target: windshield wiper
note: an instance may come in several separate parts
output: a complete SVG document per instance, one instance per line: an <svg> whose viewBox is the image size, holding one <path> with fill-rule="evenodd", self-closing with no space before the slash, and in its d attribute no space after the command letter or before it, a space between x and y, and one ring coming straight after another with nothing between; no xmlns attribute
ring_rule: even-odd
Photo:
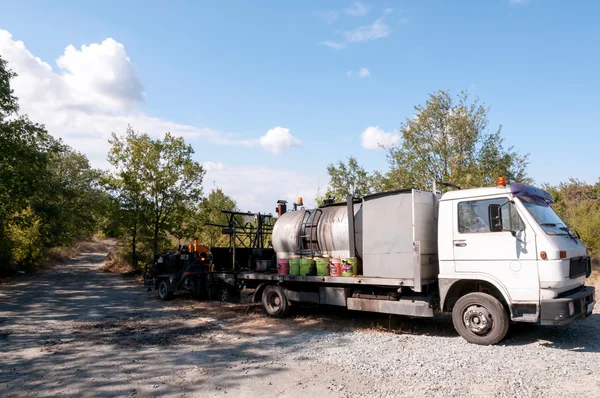
<svg viewBox="0 0 600 398"><path fill-rule="evenodd" d="M576 238L572 233L568 227L565 226L563 227L558 228L563 231L568 232L566 233L570 236L569 237L575 240Z"/></svg>
<svg viewBox="0 0 600 398"><path fill-rule="evenodd" d="M542 223L539 225L544 226L548 226L555 227L558 225L555 223Z"/></svg>

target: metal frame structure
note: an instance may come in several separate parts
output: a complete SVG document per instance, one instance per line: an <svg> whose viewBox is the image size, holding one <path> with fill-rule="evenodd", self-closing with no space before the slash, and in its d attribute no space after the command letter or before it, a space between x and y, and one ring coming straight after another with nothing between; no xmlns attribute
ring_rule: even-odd
<svg viewBox="0 0 600 398"><path fill-rule="evenodd" d="M236 260L235 255L235 248L257 249L272 248L272 242L270 238L272 234L274 224L274 220L272 214L267 214L221 210L221 212L229 216L228 225L224 225L211 223L205 223L206 226L222 227L222 233L230 236L230 247L233 255L232 261L233 269L235 269Z"/></svg>

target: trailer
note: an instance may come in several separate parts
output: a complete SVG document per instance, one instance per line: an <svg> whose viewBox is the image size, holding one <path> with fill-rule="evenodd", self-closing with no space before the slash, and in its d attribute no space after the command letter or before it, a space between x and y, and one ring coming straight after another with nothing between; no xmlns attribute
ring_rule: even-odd
<svg viewBox="0 0 600 398"><path fill-rule="evenodd" d="M299 256L305 258L355 258L358 268L355 276L318 275L313 271L290 275L270 269L234 269L210 273L209 279L229 280L238 286L254 289L253 301L261 302L266 315L273 317L285 317L293 304L306 303L344 307L350 310L374 312L413 317L430 317L450 312L456 331L469 342L482 345L495 344L505 338L510 322L526 322L544 325L565 325L591 314L595 304L595 289L584 284L591 273L591 262L583 242L563 223L550 206L553 197L541 189L524 184L507 184L501 177L496 187L456 190L442 194L414 189L378 193L360 198L349 198L345 203L328 203L316 209L295 208L290 212L279 202L277 219L272 230L272 246L278 260Z"/></svg>

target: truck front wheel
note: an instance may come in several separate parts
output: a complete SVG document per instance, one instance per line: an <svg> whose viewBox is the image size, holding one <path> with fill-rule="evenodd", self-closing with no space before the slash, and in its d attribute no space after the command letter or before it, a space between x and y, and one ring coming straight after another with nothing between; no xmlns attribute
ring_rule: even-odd
<svg viewBox="0 0 600 398"><path fill-rule="evenodd" d="M289 304L287 298L283 289L279 286L270 285L265 288L262 295L262 303L263 309L266 314L271 317L278 318L282 318L289 314Z"/></svg>
<svg viewBox="0 0 600 398"><path fill-rule="evenodd" d="M462 337L470 343L482 345L492 345L497 343L503 339L507 334L509 323L509 316L501 303L496 298L484 293L469 293L459 299L454 306L452 313L452 318L455 329Z"/></svg>

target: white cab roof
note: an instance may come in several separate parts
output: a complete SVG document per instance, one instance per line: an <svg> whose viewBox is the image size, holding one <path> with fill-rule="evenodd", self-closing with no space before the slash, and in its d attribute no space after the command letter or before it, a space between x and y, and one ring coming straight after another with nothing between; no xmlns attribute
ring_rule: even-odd
<svg viewBox="0 0 600 398"><path fill-rule="evenodd" d="M491 187L479 188L456 190L447 192L443 194L441 200L449 200L471 198L479 197L490 196L509 193L508 189L503 186L501 187Z"/></svg>

